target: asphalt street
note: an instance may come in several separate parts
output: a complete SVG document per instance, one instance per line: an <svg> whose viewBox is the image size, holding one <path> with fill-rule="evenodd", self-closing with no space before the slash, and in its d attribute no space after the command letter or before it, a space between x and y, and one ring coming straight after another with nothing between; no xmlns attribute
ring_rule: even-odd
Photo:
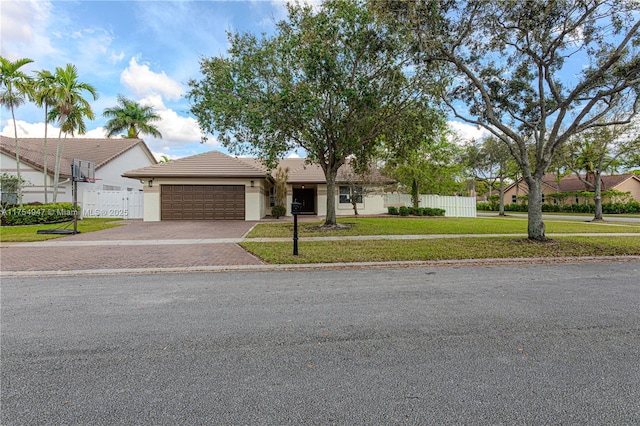
<svg viewBox="0 0 640 426"><path fill-rule="evenodd" d="M74 425L343 424L354 425L395 424L640 424L640 261L573 263L523 266L437 267L250 272L2 278L1 288L1 425Z"/></svg>

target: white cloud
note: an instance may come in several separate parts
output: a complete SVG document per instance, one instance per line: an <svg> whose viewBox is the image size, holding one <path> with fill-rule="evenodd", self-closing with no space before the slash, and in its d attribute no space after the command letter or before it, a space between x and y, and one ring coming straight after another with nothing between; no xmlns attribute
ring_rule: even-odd
<svg viewBox="0 0 640 426"><path fill-rule="evenodd" d="M0 16L1 39L0 50L2 55L13 61L25 57L34 59L43 56L51 56L60 55L60 51L52 46L50 39L46 35L46 29L49 25L51 4L49 1L34 1L3 1Z"/></svg>
<svg viewBox="0 0 640 426"><path fill-rule="evenodd" d="M17 129L19 138L43 138L45 135L45 124L42 122L31 123L20 120L16 120ZM78 135L77 132L75 137L84 138L105 138L106 133L103 127L99 127L88 131L83 135ZM13 138L15 136L13 122L8 119L4 124L4 126L0 132L1 135ZM47 137L51 139L57 139L59 132L59 128L49 123L48 128ZM72 138L69 134L68 138Z"/></svg>
<svg viewBox="0 0 640 426"><path fill-rule="evenodd" d="M140 98L151 95L158 94L170 100L179 100L184 91L182 85L167 76L164 72L158 73L152 72L147 64L138 64L137 60L134 56L129 63L129 67L124 70L121 75L120 81L124 85Z"/></svg>
<svg viewBox="0 0 640 426"><path fill-rule="evenodd" d="M485 129L481 127L475 126L461 122L455 121L448 121L448 125L450 129L454 132L458 139L458 142L464 143L473 139L478 140L483 139L491 134Z"/></svg>

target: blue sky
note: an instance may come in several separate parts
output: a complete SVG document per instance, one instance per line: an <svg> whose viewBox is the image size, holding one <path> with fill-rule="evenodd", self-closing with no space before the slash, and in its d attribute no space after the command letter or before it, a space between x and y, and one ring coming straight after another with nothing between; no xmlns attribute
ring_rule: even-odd
<svg viewBox="0 0 640 426"><path fill-rule="evenodd" d="M81 80L95 86L101 98L91 104L97 119L87 122L87 137L104 138L102 111L117 104L117 95L122 94L143 104L153 106L162 119L157 125L164 137L160 140L145 135L145 140L156 156L166 155L170 158L182 157L216 149L227 152L213 137L203 145L196 120L188 113L189 105L184 97L189 78L200 78L199 58L224 54L228 47L226 31L250 32L256 34L273 32L277 21L286 18L286 0L220 1L6 1L0 3L1 29L1 55L11 60L29 58L35 61L23 68L28 73L44 69L52 71L69 63L77 66ZM19 137L44 137L44 111L28 103L16 110ZM1 110L0 133L13 137L13 126L8 111ZM454 125L466 138L480 132L459 123ZM57 127L49 125L49 134L57 134Z"/></svg>

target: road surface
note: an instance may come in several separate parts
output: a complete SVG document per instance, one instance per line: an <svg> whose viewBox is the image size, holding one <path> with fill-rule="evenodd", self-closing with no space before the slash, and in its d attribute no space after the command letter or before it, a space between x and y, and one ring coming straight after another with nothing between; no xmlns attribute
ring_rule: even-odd
<svg viewBox="0 0 640 426"><path fill-rule="evenodd" d="M640 424L640 261L548 265L334 270L89 276L3 279L1 296L2 392L1 425L55 425L333 424Z"/></svg>

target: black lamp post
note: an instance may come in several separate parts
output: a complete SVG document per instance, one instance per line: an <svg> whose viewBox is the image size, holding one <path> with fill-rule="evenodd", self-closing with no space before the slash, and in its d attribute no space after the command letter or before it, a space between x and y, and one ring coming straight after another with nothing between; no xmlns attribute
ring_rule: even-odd
<svg viewBox="0 0 640 426"><path fill-rule="evenodd" d="M293 245L293 255L296 256L298 255L298 232L297 217L301 210L302 204L298 202L294 201L291 205L291 211L294 218L294 222Z"/></svg>

